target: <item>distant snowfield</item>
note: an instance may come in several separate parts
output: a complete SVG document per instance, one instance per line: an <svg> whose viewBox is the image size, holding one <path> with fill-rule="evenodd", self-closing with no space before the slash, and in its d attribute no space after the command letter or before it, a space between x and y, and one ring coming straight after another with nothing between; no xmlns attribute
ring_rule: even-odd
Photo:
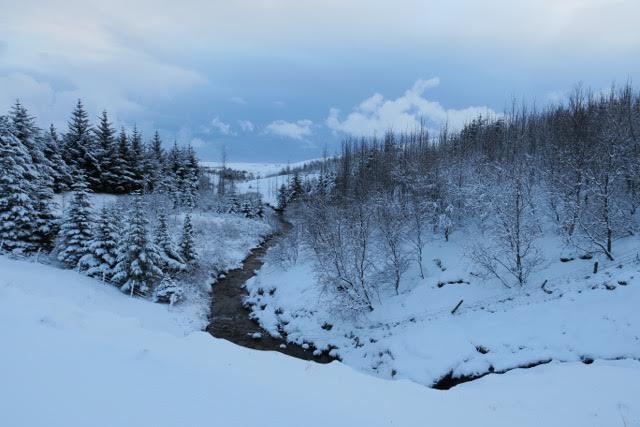
<svg viewBox="0 0 640 427"><path fill-rule="evenodd" d="M445 391L437 391L406 381L388 381L361 374L342 364L318 365L273 353L259 352L241 348L193 329L198 323L191 312L126 297L117 290L74 272L0 256L0 411L3 426L105 426L124 425L147 426L394 426L457 425L497 426L632 426L640 424L640 363L630 361L554 364L489 377Z"/></svg>
<svg viewBox="0 0 640 427"><path fill-rule="evenodd" d="M235 170L248 172L263 177L267 175L276 174L280 172L288 167L293 168L303 166L308 163L320 159L310 159L308 160L292 163L267 163L231 162L226 163L227 167ZM203 167L218 168L222 165L220 162L199 162Z"/></svg>

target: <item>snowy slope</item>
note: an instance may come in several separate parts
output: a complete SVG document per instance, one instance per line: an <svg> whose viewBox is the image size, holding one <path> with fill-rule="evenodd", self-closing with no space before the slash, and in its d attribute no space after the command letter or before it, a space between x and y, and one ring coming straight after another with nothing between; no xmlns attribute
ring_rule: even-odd
<svg viewBox="0 0 640 427"><path fill-rule="evenodd" d="M0 409L2 425L11 426L230 426L386 426L463 425L490 426L537 425L560 426L631 426L640 424L640 366L635 361L597 362L589 366L578 363L546 366L488 377L443 393L406 381L387 381L360 374L341 364L321 365L300 361L275 353L263 353L241 348L191 329L188 312L126 297L118 291L76 273L14 259L0 257Z"/></svg>
<svg viewBox="0 0 640 427"><path fill-rule="evenodd" d="M465 245L473 237L468 233L457 232L449 242L436 239L427 244L426 278L420 280L416 266L405 275L399 296L386 295L373 312L356 318L346 316L330 297L314 284L314 272L310 254L302 252L295 265L281 266L274 251L260 273L248 283L254 317L273 335L278 337L283 329L290 341L313 344L317 348L331 351L346 363L363 371L386 378L405 378L430 386L450 373L454 376L473 376L547 361L576 362L581 360L629 358L640 364L640 262L637 258L638 238L633 237L617 242L620 256L615 262L600 261L600 272L592 274L593 260L576 260L566 263L560 262L560 256L570 250L551 237L543 242L549 261L531 278L531 285L525 289L507 289L495 280L481 278L474 274L475 267L464 255ZM463 299L455 315L450 311ZM547 279L546 292L539 286Z"/></svg>

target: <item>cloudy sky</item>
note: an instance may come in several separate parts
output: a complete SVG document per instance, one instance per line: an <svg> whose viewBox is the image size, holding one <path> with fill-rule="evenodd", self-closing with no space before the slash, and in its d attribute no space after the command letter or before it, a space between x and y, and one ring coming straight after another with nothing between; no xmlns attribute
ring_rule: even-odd
<svg viewBox="0 0 640 427"><path fill-rule="evenodd" d="M106 108L118 126L132 127L134 123L148 136L157 128L167 143L194 144L203 160L217 160L223 143L232 161L293 161L320 156L325 147L331 153L343 137L410 129L423 118L433 130L445 122L457 127L473 115L499 113L514 98L525 98L540 105L561 100L578 81L597 90L630 80L640 84L640 0L353 0L189 0L175 1L153 0L19 0L0 0L0 111L5 111L18 97L36 115L41 126L53 123L62 129L77 98L82 98L93 117Z"/></svg>

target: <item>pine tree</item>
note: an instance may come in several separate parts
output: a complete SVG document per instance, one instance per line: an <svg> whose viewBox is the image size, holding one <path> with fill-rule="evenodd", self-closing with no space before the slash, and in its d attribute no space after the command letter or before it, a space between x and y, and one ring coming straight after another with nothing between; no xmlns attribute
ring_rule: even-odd
<svg viewBox="0 0 640 427"><path fill-rule="evenodd" d="M161 260L157 247L150 241L148 233L148 222L146 218L145 205L140 194L135 196L134 204L128 219L129 224L128 229L118 245L118 253L117 262L112 280L120 285L120 289L124 292L128 292L132 295L137 294L147 295L164 274L159 267Z"/></svg>
<svg viewBox="0 0 640 427"><path fill-rule="evenodd" d="M30 154L33 165L38 174L52 176L53 172L50 160L45 157L43 146L43 140L40 135L40 129L36 126L34 117L30 115L24 106L17 100L10 113L10 116L14 126L15 134Z"/></svg>
<svg viewBox="0 0 640 427"><path fill-rule="evenodd" d="M71 188L72 180L70 169L69 167L62 157L61 152L61 142L57 134L55 127L52 124L49 129L43 136L43 151L44 155L50 162L52 170L54 191L58 193L69 190Z"/></svg>
<svg viewBox="0 0 640 427"><path fill-rule="evenodd" d="M129 156L130 164L134 185L134 190L144 190L146 182L145 171L145 148L142 140L142 136L135 125L131 137L131 144Z"/></svg>
<svg viewBox="0 0 640 427"><path fill-rule="evenodd" d="M33 179L37 174L32 164L31 158L26 148L16 136L13 125L7 117L0 116L0 247L0 251L25 252L33 251L37 248L32 242L34 213L35 209L33 195L35 191L33 183Z"/></svg>
<svg viewBox="0 0 640 427"><path fill-rule="evenodd" d="M115 173L118 178L118 183L117 192L122 193L127 193L133 191L135 187L135 182L129 140L125 131L122 127L118 139L118 157L115 159L116 163L113 168Z"/></svg>
<svg viewBox="0 0 640 427"><path fill-rule="evenodd" d="M78 267L79 260L88 253L90 244L93 239L93 232L92 227L93 223L91 203L90 203L87 185L83 175L81 174L76 176L73 186L73 197L60 229L58 244L58 260L62 262L67 268L74 268Z"/></svg>
<svg viewBox="0 0 640 427"><path fill-rule="evenodd" d="M277 209L281 211L285 209L288 203L288 190L284 183L282 184L278 191L277 198Z"/></svg>
<svg viewBox="0 0 640 427"><path fill-rule="evenodd" d="M68 124L68 130L65 136L65 158L69 163L72 169L73 174L83 173L85 175L87 182L89 188L94 190L99 189L101 181L101 170L99 162L96 156L97 151L87 113L84 109L82 102L78 100L76 107Z"/></svg>
<svg viewBox="0 0 640 427"><path fill-rule="evenodd" d="M195 246L194 242L193 229L191 219L191 217L188 213L185 218L182 237L180 245L180 249L181 255L185 262L192 265L196 263L197 259L197 255L195 251Z"/></svg>
<svg viewBox="0 0 640 427"><path fill-rule="evenodd" d="M107 111L103 111L100 117L98 127L94 130L98 157L101 169L100 184L101 191L112 193L117 192L119 176L117 174L121 172L117 170L119 165L118 158L118 150L115 139L115 131L108 119Z"/></svg>
<svg viewBox="0 0 640 427"><path fill-rule="evenodd" d="M147 159L146 165L147 167L145 174L148 178L147 184L149 192L157 192L160 188L164 169L165 157L164 149L162 147L162 142L158 132L156 131L149 147L148 152L146 155Z"/></svg>
<svg viewBox="0 0 640 427"><path fill-rule="evenodd" d="M165 271L174 272L181 271L186 269L186 264L182 257L178 252L169 234L166 215L165 215L164 211L160 211L158 217L158 225L156 229L154 242L158 249L162 263L163 270Z"/></svg>
<svg viewBox="0 0 640 427"><path fill-rule="evenodd" d="M35 188L34 197L35 201L34 206L34 216L32 240L39 249L49 252L53 249L55 240L59 227L58 220L53 211L56 205L54 198L54 181L51 176L41 175L35 183Z"/></svg>
<svg viewBox="0 0 640 427"><path fill-rule="evenodd" d="M289 196L288 194L289 201L298 200L304 193L304 191L300 177L298 173L295 173L290 183L289 190Z"/></svg>
<svg viewBox="0 0 640 427"><path fill-rule="evenodd" d="M120 222L118 218L118 212L113 208L106 206L102 208L99 220L94 233L94 237L89 244L88 253L81 258L79 262L80 269L86 270L87 275L101 279L103 281L110 281L115 269L117 256L117 249L120 233Z"/></svg>
<svg viewBox="0 0 640 427"><path fill-rule="evenodd" d="M189 209L195 208L198 196L199 170L198 162L193 149L190 145L183 157L179 175L181 178L181 183L180 188L182 189L183 199L183 205Z"/></svg>

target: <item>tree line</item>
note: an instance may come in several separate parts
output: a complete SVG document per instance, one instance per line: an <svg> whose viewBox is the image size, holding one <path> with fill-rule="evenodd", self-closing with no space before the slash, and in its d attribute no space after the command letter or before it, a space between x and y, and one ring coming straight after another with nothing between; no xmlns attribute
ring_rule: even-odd
<svg viewBox="0 0 640 427"><path fill-rule="evenodd" d="M305 195L297 197L299 209L290 209L292 218L299 224L306 245L314 256L318 281L350 308L371 310L385 295L399 292L403 277L412 262L424 277L424 256L429 240L438 235L446 241L455 229L475 230L480 238L469 245L468 257L484 274L493 276L507 287L523 287L545 256L539 243L545 233L562 236L567 245L585 257L600 255L610 260L616 259L616 240L638 232L638 207L640 203L640 95L629 85L599 95L577 87L566 102L539 110L514 102L510 110L496 117L477 117L458 131L451 131L446 126L435 136L423 126L412 132L400 134L389 132L381 138L349 139L343 142L340 156L327 163L318 176L303 185ZM287 198L283 188L283 202Z"/></svg>
<svg viewBox="0 0 640 427"><path fill-rule="evenodd" d="M193 208L197 202L200 170L194 150L190 147L182 148L175 144L167 153L157 132L149 143L145 143L136 126L130 134L122 128L118 135L105 112L101 113L97 127L91 124L80 99L71 115L66 132L61 136L52 124L47 130L40 129L26 108L18 100L6 116L0 116L0 157L3 173L0 179L0 250L17 252L51 251L59 227L53 212L53 194L71 190L77 180L84 180L89 191L116 194L128 194L134 192L165 194L170 197L175 207Z"/></svg>

